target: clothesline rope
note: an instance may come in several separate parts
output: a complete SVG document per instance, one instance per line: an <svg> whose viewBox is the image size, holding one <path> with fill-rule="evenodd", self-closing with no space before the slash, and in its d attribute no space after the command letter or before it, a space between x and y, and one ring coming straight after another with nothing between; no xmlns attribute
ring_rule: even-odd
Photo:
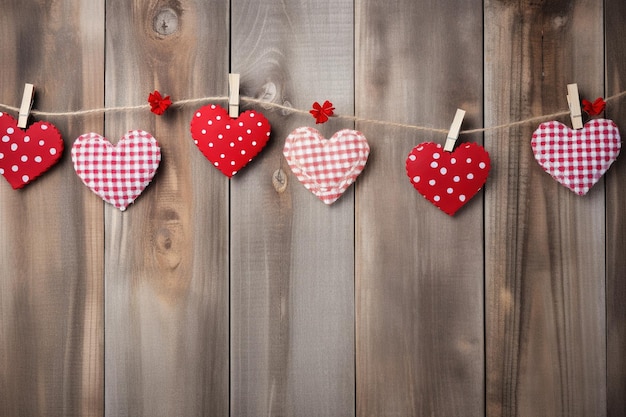
<svg viewBox="0 0 626 417"><path fill-rule="evenodd" d="M31 114L35 116L50 117L59 117L82 116L104 113L108 113L128 111L145 110L151 109L149 104L142 105L111 107L107 107L73 111L61 112L50 112L46 111L32 110ZM487 127L463 130L459 133L463 134L482 133L496 130L505 129L529 123L536 123L568 115L570 112L567 110L544 115L536 116L513 122ZM364 118L346 115L334 115L333 119L345 120L356 122L381 125L435 133L447 133L448 129L443 129ZM309 111L298 109L280 104L265 101L249 97L240 97L241 102L246 103L258 104L265 108L283 110L293 114L309 115ZM171 108L179 108L194 104L197 105L207 102L218 101L228 101L228 96L210 96L206 97L180 100L173 103ZM626 95L626 91L622 91L605 99L605 102L609 103L618 100ZM17 113L19 108L0 103L0 108Z"/></svg>

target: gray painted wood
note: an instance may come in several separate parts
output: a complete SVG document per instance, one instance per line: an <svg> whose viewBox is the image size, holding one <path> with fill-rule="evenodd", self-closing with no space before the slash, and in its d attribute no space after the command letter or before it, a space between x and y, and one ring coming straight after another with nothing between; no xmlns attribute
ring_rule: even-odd
<svg viewBox="0 0 626 417"><path fill-rule="evenodd" d="M89 416L103 415L103 290L102 286L103 246L102 203L93 199L74 173L68 152L75 137L84 131L103 129L102 115L81 118L53 117L31 117L30 122L45 120L55 125L63 136L65 153L58 163L37 179L19 190L13 190L5 179L0 180L0 388L0 416L37 416L42 415ZM56 111L101 107L103 103L104 2L67 0L54 2L29 0L3 1L0 17L0 102L19 107L25 82L34 83L36 90L35 110ZM18 114L8 111L16 120Z"/></svg>
<svg viewBox="0 0 626 417"><path fill-rule="evenodd" d="M356 208L356 290L357 416L479 416L484 414L483 389L483 264L482 191L452 218L439 210L413 189L405 170L405 161L412 148L422 142L434 141L443 145L447 135L425 133L357 122L357 128L365 132L372 146L370 164L357 185ZM482 15L480 2L432 3L406 1L387 3L365 0L356 6L356 115L360 117L448 129L458 107L467 110L464 128L480 126L482 118ZM481 142L481 135L466 135L460 141Z"/></svg>
<svg viewBox="0 0 626 417"><path fill-rule="evenodd" d="M198 151L189 133L189 126L195 107L183 107L158 117L147 110L106 114L106 134L114 143L130 129L143 129L153 134L161 146L162 162L152 183L124 213L109 205L105 209L105 305L106 315L105 386L106 414L112 416L227 416L228 409L228 183ZM126 106L147 103L148 94L156 89L176 100L201 96L226 94L228 54L228 1L206 3L193 1L167 2L134 2L131 7L124 1L108 0L107 6L106 106ZM178 29L163 31L163 15L168 16L166 26Z"/></svg>
<svg viewBox="0 0 626 417"><path fill-rule="evenodd" d="M538 123L529 123L518 127L487 133L486 141L495 161L493 180L486 194L487 382L487 412L489 416L511 415L596 416L606 415L605 290L605 239L604 186L600 182L583 198L555 182L535 161L529 143ZM485 10L485 37L486 125L496 125L567 109L567 83L578 82L581 98L601 95L603 91L603 66L602 33L602 4L591 1L561 1L543 5L527 2L519 4L488 1ZM561 118L563 122L571 126L570 118Z"/></svg>
<svg viewBox="0 0 626 417"><path fill-rule="evenodd" d="M300 184L287 165L282 153L285 138L295 127L316 125L312 116L291 115L258 107L273 124L270 142L261 154L231 179L231 416L354 416L354 271L353 224L354 196L352 187L333 205L327 206ZM350 114L353 108L353 10L351 1L292 2L232 1L232 27L248 29L232 31L232 70L242 74L242 94L302 109L309 108L314 101L332 100L339 113ZM286 190L279 194L272 184L272 175L278 169L284 170L287 182ZM316 127L328 138L338 129L353 126L349 123L330 122Z"/></svg>

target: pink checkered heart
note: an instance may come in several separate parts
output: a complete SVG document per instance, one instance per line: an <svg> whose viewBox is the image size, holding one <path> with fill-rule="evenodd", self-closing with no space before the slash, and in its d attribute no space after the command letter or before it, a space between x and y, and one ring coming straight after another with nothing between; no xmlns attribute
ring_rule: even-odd
<svg viewBox="0 0 626 417"><path fill-rule="evenodd" d="M86 186L108 203L123 211L138 197L151 181L159 165L161 158L160 148L155 138L149 133L139 130L133 130L124 135L114 147L107 139L96 133L89 133L79 136L72 146L71 155L75 171Z"/></svg>
<svg viewBox="0 0 626 417"><path fill-rule="evenodd" d="M300 127L290 133L285 142L283 153L292 171L303 185L326 204L333 204L355 180L362 171L369 155L370 148L364 135L357 131L346 129L338 131L329 139L325 139L316 129L309 127Z"/></svg>
<svg viewBox="0 0 626 417"><path fill-rule="evenodd" d="M579 195L584 195L603 176L620 152L621 140L618 128L613 121L605 119L595 119L586 123L583 129L573 130L561 123L554 121L542 123L532 135L531 145L535 158L545 171L551 175L558 182Z"/></svg>

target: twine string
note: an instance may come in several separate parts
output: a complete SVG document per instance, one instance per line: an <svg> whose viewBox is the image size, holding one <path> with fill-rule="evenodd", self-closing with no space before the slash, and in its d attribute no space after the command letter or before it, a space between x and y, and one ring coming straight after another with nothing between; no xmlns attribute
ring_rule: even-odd
<svg viewBox="0 0 626 417"><path fill-rule="evenodd" d="M83 116L106 113L134 111L151 109L149 104L142 105L110 107L106 107L73 111L57 112L34 110L30 112L33 116L46 117L62 117ZM462 130L459 134L468 134L481 133L510 128L529 123L536 123L568 115L570 111L560 111L554 113L532 117L521 120L503 124L466 130ZM447 129L434 128L423 126L378 120L346 115L333 115L334 119L393 127L435 133L448 133ZM303 110L280 104L242 96L241 101L245 103L257 104L267 109L277 109L293 114L309 115L308 110ZM228 101L228 96L210 96L199 98L185 99L174 102L170 107L175 108L181 108L191 105L197 105L213 101ZM626 96L626 90L604 99L607 104ZM17 113L19 112L19 108L0 103L0 108Z"/></svg>

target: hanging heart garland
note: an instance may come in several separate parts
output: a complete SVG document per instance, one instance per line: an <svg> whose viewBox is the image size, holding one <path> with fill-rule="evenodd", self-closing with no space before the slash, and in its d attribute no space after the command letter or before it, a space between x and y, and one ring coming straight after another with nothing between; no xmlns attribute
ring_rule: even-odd
<svg viewBox="0 0 626 417"><path fill-rule="evenodd" d="M582 129L574 130L559 122L553 121L542 123L532 135L531 145L535 158L541 167L558 182L572 191L579 195L585 195L589 190L604 174L615 160L620 152L621 140L618 128L613 121L605 119L593 119L585 124Z"/></svg>
<svg viewBox="0 0 626 417"><path fill-rule="evenodd" d="M451 152L445 152L440 144L425 142L413 148L406 160L406 172L415 189L434 205L449 215L453 215L471 199L482 188L486 181L490 170L490 160L489 155L482 146L475 143L463 143Z"/></svg>
<svg viewBox="0 0 626 417"><path fill-rule="evenodd" d="M191 135L196 145L208 160L225 175L230 178L234 175L256 156L257 156L269 140L271 127L267 119L259 112L250 110L240 114L238 118L231 118L224 108L214 104L202 107L197 110L191 122Z"/></svg>
<svg viewBox="0 0 626 417"><path fill-rule="evenodd" d="M64 147L62 136L58 130L53 124L43 121L37 122L24 131L18 127L15 119L8 114L0 112L0 172L14 189L22 188L56 164L61 157Z"/></svg>
<svg viewBox="0 0 626 417"><path fill-rule="evenodd" d="M356 179L363 169L369 156L370 148L364 135L357 131L346 129L338 131L329 139L325 139L316 129L308 127L300 127L291 132L286 139L283 152L289 166L292 171L303 185L326 204L333 204Z"/></svg>
<svg viewBox="0 0 626 417"><path fill-rule="evenodd" d="M123 211L135 200L148 185L152 179L160 163L161 157L161 151L155 138L147 132L140 130L133 130L124 135L114 147L107 138L95 133L89 133L79 136L74 143L71 150L71 156L75 171L86 186L108 203Z"/></svg>

